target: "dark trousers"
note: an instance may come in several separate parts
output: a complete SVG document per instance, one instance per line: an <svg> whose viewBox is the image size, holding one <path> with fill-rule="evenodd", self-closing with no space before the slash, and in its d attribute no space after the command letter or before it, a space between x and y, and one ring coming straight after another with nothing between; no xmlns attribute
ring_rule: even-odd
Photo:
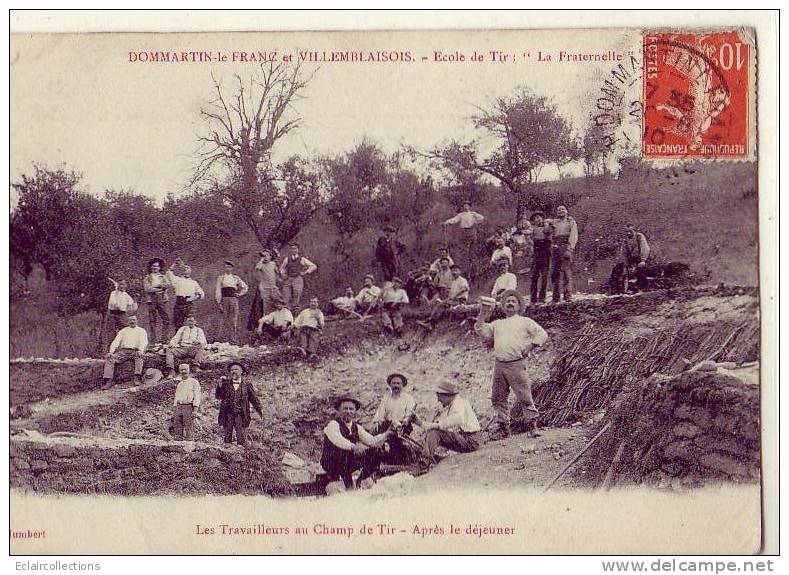
<svg viewBox="0 0 789 575"><path fill-rule="evenodd" d="M193 435L193 404L177 404L174 409L173 422L173 435L178 439L182 439L191 440Z"/></svg>
<svg viewBox="0 0 789 575"><path fill-rule="evenodd" d="M538 302L545 302L550 262L550 252L547 250L543 251L535 251L531 271L530 296L530 300L532 304Z"/></svg>
<svg viewBox="0 0 789 575"><path fill-rule="evenodd" d="M243 415L240 413L236 413L232 422L225 424L224 431L224 443L233 443L233 433L235 429L236 440L238 444L244 446L247 444L246 437L246 429L243 422Z"/></svg>
<svg viewBox="0 0 789 575"><path fill-rule="evenodd" d="M183 325L186 318L192 314L193 306L193 302L188 302L185 298L177 297L174 305L173 312L173 326L176 331L179 328Z"/></svg>
<svg viewBox="0 0 789 575"><path fill-rule="evenodd" d="M125 327L129 325L128 321L128 317L126 312L115 310L111 310L110 313L114 321L115 334L116 333Z"/></svg>
<svg viewBox="0 0 789 575"><path fill-rule="evenodd" d="M350 489L354 486L352 474L361 468L362 472L358 478L359 482L371 476L380 466L383 456L382 450L374 448L369 448L359 456L351 451L344 451L341 456L331 459L322 458L321 464L331 482L342 478L345 487Z"/></svg>
<svg viewBox="0 0 789 575"><path fill-rule="evenodd" d="M424 442L423 457L431 463L433 463L436 449L441 446L456 452L465 453L476 451L479 447L479 433L468 433L460 431L455 432L436 429L431 429L427 431Z"/></svg>
<svg viewBox="0 0 789 575"><path fill-rule="evenodd" d="M396 261L390 260L381 260L380 263L382 269L383 277L385 281L391 281L397 274L397 265Z"/></svg>
<svg viewBox="0 0 789 575"><path fill-rule="evenodd" d="M150 296L152 301L148 303L148 325L151 336L151 342L163 342L167 340L169 335L170 317L166 309L166 303L163 298L163 294L151 294ZM160 322L160 331L157 332L157 322Z"/></svg>

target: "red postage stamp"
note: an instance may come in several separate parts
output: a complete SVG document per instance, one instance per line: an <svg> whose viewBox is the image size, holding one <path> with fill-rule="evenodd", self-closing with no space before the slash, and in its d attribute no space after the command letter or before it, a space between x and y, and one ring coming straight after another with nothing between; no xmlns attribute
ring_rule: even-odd
<svg viewBox="0 0 789 575"><path fill-rule="evenodd" d="M739 31L705 33L657 33L644 35L643 132L642 157L655 159L668 158L747 159L751 152L752 97L751 91L753 47Z"/></svg>

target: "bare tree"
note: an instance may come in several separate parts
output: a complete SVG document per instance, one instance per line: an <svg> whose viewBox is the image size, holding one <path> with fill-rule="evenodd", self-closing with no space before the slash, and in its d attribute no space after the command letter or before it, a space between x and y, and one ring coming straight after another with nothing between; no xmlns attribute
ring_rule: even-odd
<svg viewBox="0 0 789 575"><path fill-rule="evenodd" d="M556 110L546 97L535 95L522 88L512 96L497 98L489 109L480 109L471 119L478 130L493 140L492 145L483 138L465 144L454 141L438 147L423 155L448 167L452 166L485 174L496 179L517 207L517 221L524 213L531 185L535 183L543 167L550 164L561 165L579 157L581 151L572 136L569 124ZM490 150L485 152L485 143Z"/></svg>
<svg viewBox="0 0 789 575"><path fill-rule="evenodd" d="M245 79L235 74L233 88L227 91L212 74L215 97L199 112L206 125L205 133L200 136L199 160L192 183L207 183L210 192L220 196L252 230L262 246L280 246L293 238L320 207L325 191L322 178L314 166L302 158L295 156L279 164L272 162L272 152L277 142L300 127L301 118L294 106L312 77L303 75L300 64L271 63L261 65L258 72Z"/></svg>

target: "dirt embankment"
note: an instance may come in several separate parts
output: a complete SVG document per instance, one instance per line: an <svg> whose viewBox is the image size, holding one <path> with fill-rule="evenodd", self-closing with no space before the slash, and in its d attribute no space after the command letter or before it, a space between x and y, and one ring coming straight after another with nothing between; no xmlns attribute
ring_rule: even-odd
<svg viewBox="0 0 789 575"><path fill-rule="evenodd" d="M571 457L591 435L590 416L602 413L625 386L671 365L681 369L676 357L724 348L717 360L731 359L731 353L758 354L758 330L755 344L752 330L743 328L729 341L729 326L750 325L757 319L758 305L752 289L719 287L583 300L572 304L529 310L529 314L548 329L551 339L545 350L533 356L529 367L545 423L570 429L571 422L578 422L569 435L557 427L526 451L521 451L522 436L487 447L472 456L452 456L456 464L462 458L463 475L471 482L497 484L498 479L542 483L549 468L552 472ZM409 390L417 400L419 414L429 421L439 406L431 389L440 380L453 380L472 403L484 427L492 417L489 398L492 355L475 336L470 322L447 324L425 338L419 330L410 331L402 342L380 335L377 320L331 322L324 335L323 354L317 362L307 363L290 350L274 346L244 360L264 408L264 418L254 417L248 434L253 444L262 447L269 457L258 466L255 454L241 473L260 474L277 490L282 478L277 462L287 450L313 462L318 459L323 425L332 415L330 399L350 390L363 402L362 424L369 420L385 390L385 377L392 372L402 372L410 379ZM66 491L61 478L77 475L81 491L98 472L106 472L106 481L117 481L108 471L144 467L150 478L128 492L163 492L176 470L169 467L165 444L173 443L167 431L175 385L172 381L139 388L98 389L99 366L80 367L93 375L77 376L78 382L62 386L60 377L73 377L72 368L20 365L12 367L12 395L17 401L44 396L49 399L25 404L30 412L12 421L12 443L19 444L24 456L14 486L46 491ZM195 438L207 459L181 451L177 463L198 478L192 488L200 492L225 493L238 487L197 469L221 460L223 449L217 424L218 404L212 393L228 359L219 357L200 378L204 399L195 423ZM659 345L648 363L626 353L643 352L643 342L660 336L662 342L684 325L704 330L704 325L726 326L707 340L698 336L668 357ZM46 434L68 432L87 437L71 443L77 453L66 458L50 453L50 460L39 453L37 445L18 432L25 429ZM582 355L590 349L583 338L595 338L595 329L617 339L601 363ZM113 445L95 446L96 439L120 442L132 440L146 449L145 465ZM495 474L486 458L491 448L496 454ZM47 464L34 470L32 463L37 460ZM112 482L101 488L113 493ZM34 370L41 370L32 378L26 378Z"/></svg>

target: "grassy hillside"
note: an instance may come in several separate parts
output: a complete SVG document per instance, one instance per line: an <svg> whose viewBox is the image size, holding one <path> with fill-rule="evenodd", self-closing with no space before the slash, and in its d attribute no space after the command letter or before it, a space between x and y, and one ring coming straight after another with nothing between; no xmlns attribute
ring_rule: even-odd
<svg viewBox="0 0 789 575"><path fill-rule="evenodd" d="M596 292L609 275L624 222L631 221L646 234L657 258L663 261L684 261L708 283L758 285L758 204L756 164L750 163L693 163L684 168L654 169L638 164L624 171L617 180L610 176L565 179L538 185L542 208L549 211L564 202L578 222L580 235L575 264L576 290ZM30 280L26 293L16 292L11 305L11 356L72 357L98 353L98 316L86 313L74 318L58 318L49 312L46 285L41 277ZM318 264L319 270L307 279L305 295L317 294L324 302L342 293L346 285L358 288L366 272L381 273L371 262L379 230L369 229L354 235L351 256L343 261L335 248L337 237L333 225L322 214L298 236L304 254ZM440 223L455 212L447 202L440 200L426 209L421 220L409 222L398 231L398 237L408 248L402 259L407 270L435 256L438 247L452 241L452 234L445 235ZM226 245L226 257L236 260L238 274L251 281L259 247L250 236L239 236ZM499 194L493 194L475 208L487 217L483 230L489 236L497 225L513 225L515 217L514 207L505 205ZM180 254L193 264L195 277L210 294L223 262L210 262L196 254ZM217 332L220 318L212 298L198 304L196 311L210 338ZM472 287L475 292L490 289L491 280L484 275ZM242 325L246 323L251 297L246 297L242 303ZM487 257L479 260L485 266Z"/></svg>

